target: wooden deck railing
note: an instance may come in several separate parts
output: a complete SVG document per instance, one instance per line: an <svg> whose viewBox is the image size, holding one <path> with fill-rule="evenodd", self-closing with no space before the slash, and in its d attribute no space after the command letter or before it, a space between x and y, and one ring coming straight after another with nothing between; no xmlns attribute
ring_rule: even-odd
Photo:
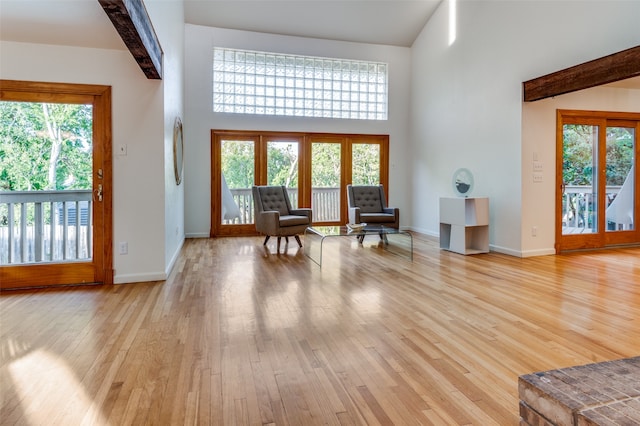
<svg viewBox="0 0 640 426"><path fill-rule="evenodd" d="M312 222L321 222L340 221L340 188L314 187L312 189Z"/></svg>
<svg viewBox="0 0 640 426"><path fill-rule="evenodd" d="M595 232L597 219L595 214L596 210L596 198L592 186L566 186L563 197L563 227L567 233ZM610 205L622 187L610 185L606 187L607 205ZM616 224L607 224L612 228L617 228Z"/></svg>
<svg viewBox="0 0 640 426"><path fill-rule="evenodd" d="M0 192L0 265L30 263L70 261L91 259L92 253L92 190L74 190L72 191L24 191Z"/></svg>
<svg viewBox="0 0 640 426"><path fill-rule="evenodd" d="M340 220L340 188L312 187L312 202L313 216L312 220L315 222L336 221ZM226 220L222 222L225 224L249 224L253 223L254 211L251 189L230 189L233 198L240 211L240 217L232 220ZM287 188L290 199L293 206L298 206L298 188Z"/></svg>

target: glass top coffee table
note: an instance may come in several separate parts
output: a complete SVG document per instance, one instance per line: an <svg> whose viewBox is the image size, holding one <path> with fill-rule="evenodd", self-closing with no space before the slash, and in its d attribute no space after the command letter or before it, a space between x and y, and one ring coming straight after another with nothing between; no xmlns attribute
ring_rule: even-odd
<svg viewBox="0 0 640 426"><path fill-rule="evenodd" d="M306 228L304 235L304 254L321 267L322 267L322 258L323 244L325 239L331 237L352 237L362 244L365 237L373 238L373 236L379 236L385 250L412 260L413 258L413 240L412 235L408 232L394 228L387 227L379 225L370 225L354 231L346 226L314 226Z"/></svg>

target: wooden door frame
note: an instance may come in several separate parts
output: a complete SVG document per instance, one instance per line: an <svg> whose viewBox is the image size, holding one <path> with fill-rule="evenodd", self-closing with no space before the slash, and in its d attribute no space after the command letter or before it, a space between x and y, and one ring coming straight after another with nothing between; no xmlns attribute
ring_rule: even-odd
<svg viewBox="0 0 640 426"><path fill-rule="evenodd" d="M305 193L306 197L304 201L309 208L313 208L312 203L312 194L313 190L311 186L313 170L313 144L317 143L336 144L340 145L340 184L339 197L340 203L339 218L338 222L332 221L316 222L312 223L317 226L330 226L338 224L346 224L348 216L346 204L346 186L349 179L345 177L351 175L351 156L350 147L347 146L348 135L334 134L309 134L306 138L307 146L305 162L308 166L305 172L306 180L309 184L308 189Z"/></svg>
<svg viewBox="0 0 640 426"><path fill-rule="evenodd" d="M610 246L629 244L637 244L640 240L640 190L639 186L640 172L638 165L640 161L640 113L574 110L567 110L557 109L556 114L556 210L555 215L556 231L555 248L557 253L568 250L602 248ZM597 154L598 170L597 178L598 208L598 233L571 235L564 235L562 230L563 176L563 151L564 141L563 132L564 124L581 124L599 126L604 130L598 132L598 150ZM622 236L618 235L614 238L606 229L605 204L606 182L606 169L600 165L606 164L606 150L599 147L606 146L606 128L620 123L629 124L629 127L635 127L635 182L634 230L628 231L618 231L626 233ZM636 126L630 126L633 122Z"/></svg>
<svg viewBox="0 0 640 426"><path fill-rule="evenodd" d="M88 103L93 105L93 184L100 182L103 186L103 197L101 203L94 203L94 211L100 208L102 214L94 215L93 228L93 249L92 262L81 262L20 265L11 265L0 267L0 280L3 289L62 284L75 284L92 283L113 284L113 248L112 139L112 115L111 86L81 84L4 80L0 80L0 100L6 100L30 102L55 102ZM102 177L98 177L98 170L102 170ZM95 241L103 241L100 247Z"/></svg>
<svg viewBox="0 0 640 426"><path fill-rule="evenodd" d="M254 161L254 180L259 179L262 174L262 168L260 164L260 158L267 155L261 153L261 139L259 133L238 131L223 131L211 130L211 174L210 178L211 182L210 217L211 218L210 237L240 235L248 235L253 234L257 235L254 224L247 224L235 225L231 227L226 227L222 225L222 210L220 207L220 201L222 198L221 187L222 183L221 174L222 161L221 148L221 144L224 139L251 141L255 144Z"/></svg>
<svg viewBox="0 0 640 426"><path fill-rule="evenodd" d="M343 161L343 166L347 169L345 175L353 178L353 145L362 144L367 144L378 145L380 148L380 183L383 187L386 199L385 201L388 206L389 188L389 135L352 135L347 138L348 152ZM346 186L353 183L351 179L343 184L341 198L343 201L341 208L343 223L348 223L348 195L346 191Z"/></svg>
<svg viewBox="0 0 640 426"><path fill-rule="evenodd" d="M351 146L355 144L376 144L380 146L380 183L384 187L386 197L389 197L389 135L292 132L225 130L211 129L211 170L210 237L233 235L257 235L254 224L244 225L235 225L231 228L225 230L221 223L221 210L219 206L221 197L221 180L220 176L221 164L220 141L225 138L254 141L256 145L255 162L255 176L256 184L267 184L267 169L262 165L266 163L267 150L266 146L267 142L280 139L285 140L299 140L298 197L299 207L311 207L312 196L311 192L312 142L341 143L340 212L340 218L338 222L314 223L318 225L328 225L345 224L348 219L348 211L346 189L346 185L352 183L350 179L352 167Z"/></svg>
<svg viewBox="0 0 640 426"><path fill-rule="evenodd" d="M615 118L608 118L606 128L613 127L635 128L634 155L634 205L634 230L618 230L614 232L608 232L605 228L605 247L609 246L620 245L637 244L640 240L640 228L638 225L640 222L640 190L639 181L640 173L639 169L640 157L640 114L636 114L637 120L626 120ZM603 189L606 185L606 181L605 170L602 171ZM603 214L603 222L606 227L606 219ZM603 161L606 161L605 156L603 153Z"/></svg>

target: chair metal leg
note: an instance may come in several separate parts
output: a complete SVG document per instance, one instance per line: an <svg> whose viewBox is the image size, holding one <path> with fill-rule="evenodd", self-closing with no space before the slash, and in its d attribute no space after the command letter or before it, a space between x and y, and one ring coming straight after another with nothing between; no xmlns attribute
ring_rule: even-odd
<svg viewBox="0 0 640 426"><path fill-rule="evenodd" d="M285 236L285 241L287 245L289 242L288 236Z"/></svg>
<svg viewBox="0 0 640 426"><path fill-rule="evenodd" d="M302 248L302 244L300 239L298 235L296 235L294 236L300 248L301 246Z"/></svg>
<svg viewBox="0 0 640 426"><path fill-rule="evenodd" d="M281 237L277 237L277 253L279 253L280 249Z"/></svg>
<svg viewBox="0 0 640 426"><path fill-rule="evenodd" d="M386 234L382 233L379 233L380 238L384 243L386 245L388 244L388 240Z"/></svg>
<svg viewBox="0 0 640 426"><path fill-rule="evenodd" d="M263 245L266 245L267 243L270 238L271 237L267 235L263 243Z"/></svg>

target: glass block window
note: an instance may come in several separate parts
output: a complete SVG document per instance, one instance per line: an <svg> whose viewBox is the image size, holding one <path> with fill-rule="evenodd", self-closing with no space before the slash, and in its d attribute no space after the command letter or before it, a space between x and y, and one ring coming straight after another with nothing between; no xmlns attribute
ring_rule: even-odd
<svg viewBox="0 0 640 426"><path fill-rule="evenodd" d="M388 115L388 65L383 63L259 52L214 47L213 74L213 112L250 114L373 120L386 120Z"/></svg>

